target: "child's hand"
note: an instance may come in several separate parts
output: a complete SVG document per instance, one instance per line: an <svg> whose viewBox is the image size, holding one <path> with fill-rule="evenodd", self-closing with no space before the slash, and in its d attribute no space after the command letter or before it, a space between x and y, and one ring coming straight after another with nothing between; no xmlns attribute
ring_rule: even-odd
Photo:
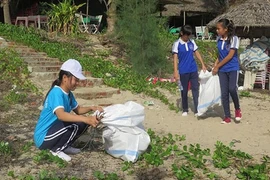
<svg viewBox="0 0 270 180"><path fill-rule="evenodd" d="M87 118L85 122L87 124L93 127L96 127L99 123L99 122L96 118L96 116L91 116L89 117L85 117Z"/></svg>
<svg viewBox="0 0 270 180"><path fill-rule="evenodd" d="M215 75L218 73L219 69L217 66L215 66L212 71L212 74Z"/></svg>
<svg viewBox="0 0 270 180"><path fill-rule="evenodd" d="M104 111L102 107L100 106L94 106L91 108L93 111L97 111L98 109L99 112L103 112Z"/></svg>
<svg viewBox="0 0 270 180"><path fill-rule="evenodd" d="M205 65L203 63L202 68L203 72L206 72L207 69Z"/></svg>
<svg viewBox="0 0 270 180"><path fill-rule="evenodd" d="M174 72L174 77L176 82L179 82L177 81L181 78L180 77L178 72Z"/></svg>

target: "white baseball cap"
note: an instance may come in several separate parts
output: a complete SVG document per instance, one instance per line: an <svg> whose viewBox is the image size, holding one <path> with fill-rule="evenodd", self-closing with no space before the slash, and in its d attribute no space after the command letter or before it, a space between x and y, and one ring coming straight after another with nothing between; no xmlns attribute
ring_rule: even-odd
<svg viewBox="0 0 270 180"><path fill-rule="evenodd" d="M66 71L70 72L72 75L81 80L85 80L86 78L82 73L82 67L81 65L77 60L73 59L69 59L63 63L60 69Z"/></svg>

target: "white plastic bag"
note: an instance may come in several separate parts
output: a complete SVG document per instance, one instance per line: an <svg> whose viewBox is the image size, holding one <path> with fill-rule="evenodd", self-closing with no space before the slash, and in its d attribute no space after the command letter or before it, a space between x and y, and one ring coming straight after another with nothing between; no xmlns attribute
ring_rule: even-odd
<svg viewBox="0 0 270 180"><path fill-rule="evenodd" d="M102 135L106 152L117 158L120 158L127 161L135 162L140 154L144 152L148 147L150 143L150 138L144 129L142 123L144 119L144 107L134 102L130 101L124 104L118 104L114 105L104 108L105 113L104 117L101 121L106 127L103 131Z"/></svg>
<svg viewBox="0 0 270 180"><path fill-rule="evenodd" d="M142 123L144 119L145 115L144 114L144 107L141 105L132 101L129 101L124 104L117 104L110 106L104 108L105 115L103 116L102 123L107 126L124 126L133 127L138 125Z"/></svg>
<svg viewBox="0 0 270 180"><path fill-rule="evenodd" d="M207 71L205 72L201 71L199 75L200 81L199 100L197 110L198 108L198 116L200 116L204 114L208 109L209 108L217 104L220 105L221 105L221 92L219 78L217 75L213 76L212 73L212 72Z"/></svg>

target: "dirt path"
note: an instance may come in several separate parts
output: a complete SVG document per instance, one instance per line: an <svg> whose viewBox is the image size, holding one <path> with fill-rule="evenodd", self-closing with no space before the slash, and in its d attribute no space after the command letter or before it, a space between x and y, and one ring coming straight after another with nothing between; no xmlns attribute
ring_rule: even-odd
<svg viewBox="0 0 270 180"><path fill-rule="evenodd" d="M191 144L198 143L204 148L209 148L212 150L217 140L221 141L228 145L234 139L240 142L235 144L236 148L251 154L258 159L265 155L270 155L270 143L269 145L270 129L269 104L270 100L269 95L262 95L254 93L257 98L241 98L241 102L244 118L240 124L233 123L229 125L224 125L220 124L221 119L216 112L210 112L208 118L198 120L191 112L188 117L181 117L181 114L168 110L168 107L158 100L149 98L142 95L135 95L128 92L121 92L121 94L117 94L110 98L89 100L78 99L78 102L83 106L95 104L108 104L123 103L130 100L143 104L145 100L152 100L155 106L146 106L145 109L146 116L145 121L145 127L150 128L160 134L165 134L169 133L182 135L186 135L186 139L185 143ZM72 160L66 168L62 168L61 171L56 172L61 175L69 175L84 179L91 179L93 172L97 170L104 172L115 172L125 179L151 179L152 174L148 178L138 174L128 175L121 171L122 161L118 159L113 158L102 151L101 137L97 133L95 139L99 143L94 145L94 148L89 146L80 154L72 156ZM16 106L17 113L14 115L1 116L1 118L9 119L12 121L1 124L1 137L7 140L14 142L18 148L28 142L32 142L32 138L34 126L39 114L38 107ZM10 162L1 165L0 175L1 179L12 179L7 176L8 171L14 171L15 175L32 174L37 174L44 169L54 171L57 167L54 163L36 164L32 159L39 151L32 145L28 151L18 155L14 155ZM156 176L152 179L174 179L170 173L160 176ZM79 140L84 142L88 141L92 135L88 133ZM169 167L160 166L166 172ZM171 96L170 100L177 99L177 96ZM234 179L229 177L225 177L225 179Z"/></svg>
<svg viewBox="0 0 270 180"><path fill-rule="evenodd" d="M240 102L243 113L243 118L240 124L233 123L224 125L219 123L223 120L219 117L223 114L221 107L207 113L206 117L198 119L193 116L193 112L190 112L187 117L182 117L180 112L179 114L169 110L167 106L162 103L158 100L145 97L141 95L133 95L128 92L122 92L122 95L115 95L109 100L104 100L105 103L123 103L129 100L134 100L139 103L143 104L145 100L151 100L154 102L154 106L149 106L145 108L146 117L145 120L145 124L146 128L150 128L160 133L169 133L182 135L186 135L188 143L198 143L205 147L213 148L216 141L221 141L227 144L234 140L238 142L234 145L241 150L251 154L252 155L260 157L263 155L270 155L270 146L269 142L270 134L270 95L262 95L258 93L252 93L256 97L245 98L241 98ZM90 103L101 103L102 99L94 100ZM178 96L172 96L169 98L177 100ZM82 104L86 104L88 103L82 100ZM231 110L234 107L231 103ZM233 109L232 116L234 115Z"/></svg>

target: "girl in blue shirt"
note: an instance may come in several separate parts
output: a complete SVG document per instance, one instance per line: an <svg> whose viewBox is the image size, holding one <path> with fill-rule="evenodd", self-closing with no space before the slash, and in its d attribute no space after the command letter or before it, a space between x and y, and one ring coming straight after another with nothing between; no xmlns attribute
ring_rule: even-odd
<svg viewBox="0 0 270 180"><path fill-rule="evenodd" d="M99 110L100 112L104 110L100 107L96 106L87 107L83 107L79 106L73 95L72 91L74 91L80 80L86 79L82 73L82 68L79 62L73 59L70 59L64 62L59 73L59 78L54 81L51 88L47 94L44 101L43 107L34 132L34 141L36 145L39 149L49 149L52 154L61 158L66 161L70 161L71 157L66 154L75 154L80 152L80 149L74 148L70 146L81 134L85 132L90 125L96 127L99 122L96 116L91 116L89 117L81 115L89 112ZM71 110L76 114L70 114Z"/></svg>
<svg viewBox="0 0 270 180"><path fill-rule="evenodd" d="M234 104L235 112L235 118L236 122L240 122L242 115L239 103L238 91L238 87L237 82L238 84L239 64L237 52L239 47L239 40L237 36L235 36L235 30L233 22L227 19L220 19L217 24L217 32L219 36L217 43L218 53L218 58L215 64L214 68L212 72L214 75L218 73L220 81L221 93L222 103L225 115L225 116L222 122L223 124L227 124L231 122L231 116L230 109L229 96L231 96Z"/></svg>
<svg viewBox="0 0 270 180"><path fill-rule="evenodd" d="M180 34L180 38L175 42L174 43L172 49L174 64L174 77L177 82L180 80L181 84L183 88L181 91L182 103L182 116L187 116L188 114L188 87L189 81L191 84L192 93L194 105L194 112L196 117L198 111L197 111L199 91L198 70L194 55L196 56L202 65L202 68L205 72L206 68L202 58L199 52L198 53L198 48L194 40L191 40L190 37L192 33L192 27L188 25L184 25L181 29Z"/></svg>

